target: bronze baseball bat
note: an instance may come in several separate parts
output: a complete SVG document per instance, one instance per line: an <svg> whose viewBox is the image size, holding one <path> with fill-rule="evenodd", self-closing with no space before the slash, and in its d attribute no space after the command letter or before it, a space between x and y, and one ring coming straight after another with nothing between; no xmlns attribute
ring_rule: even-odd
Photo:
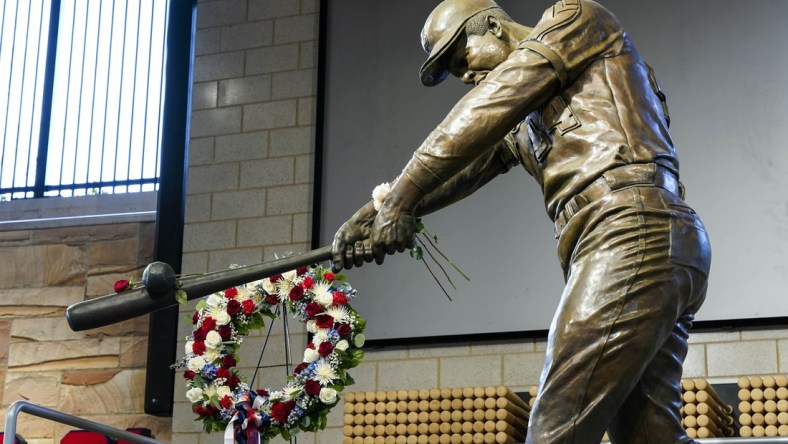
<svg viewBox="0 0 788 444"><path fill-rule="evenodd" d="M66 318L71 329L75 331L83 331L116 323L172 306L177 305L174 286L163 288L157 285L147 284L149 288L143 287L84 301L72 305L66 309ZM331 259L331 245L307 252L272 261L199 275L179 278L181 288L186 294L189 301L226 289L312 264ZM168 282L174 282L176 278L172 268L165 264L158 262L149 265L146 271L155 270L149 274ZM162 282L157 279L156 283Z"/></svg>

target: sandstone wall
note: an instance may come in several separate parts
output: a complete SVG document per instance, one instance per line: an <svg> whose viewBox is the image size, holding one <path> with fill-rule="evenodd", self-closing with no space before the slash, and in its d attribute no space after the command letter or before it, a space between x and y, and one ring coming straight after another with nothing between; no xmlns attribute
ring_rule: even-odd
<svg viewBox="0 0 788 444"><path fill-rule="evenodd" d="M20 399L120 428L143 427L153 430L156 437L168 441L171 437L171 419L154 417L143 413L148 318L144 317L103 328L78 333L70 330L64 315L66 307L78 301L113 292L114 281L134 275L138 278L144 265L152 261L154 222L136 222L93 226L80 226L0 232L0 376L3 420L8 404ZM72 428L21 413L17 433L33 444L57 443Z"/></svg>

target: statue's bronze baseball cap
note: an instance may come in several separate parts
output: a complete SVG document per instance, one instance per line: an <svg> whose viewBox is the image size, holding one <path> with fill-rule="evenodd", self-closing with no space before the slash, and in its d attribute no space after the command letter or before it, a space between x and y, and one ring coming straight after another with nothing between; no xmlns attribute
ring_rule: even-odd
<svg viewBox="0 0 788 444"><path fill-rule="evenodd" d="M477 13L499 7L493 0L445 0L434 9L427 19L421 33L421 42L424 49L429 55L420 70L420 80L426 86L433 86L443 81L448 75L448 58L454 45L463 33L466 22Z"/></svg>

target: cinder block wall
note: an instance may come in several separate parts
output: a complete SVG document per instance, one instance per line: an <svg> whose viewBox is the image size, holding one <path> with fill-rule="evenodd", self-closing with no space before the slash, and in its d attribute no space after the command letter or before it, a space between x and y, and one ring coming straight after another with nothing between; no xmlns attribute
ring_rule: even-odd
<svg viewBox="0 0 788 444"><path fill-rule="evenodd" d="M184 272L201 272L227 267L230 263L254 263L287 251L303 251L309 247L311 213L318 18L318 0L219 0L198 3L197 52L194 81L193 114L184 263ZM368 349L365 361L351 372L357 383L351 390L382 390L505 384L518 391L536 383L544 356L544 341L522 341L476 342ZM744 374L788 373L788 329L693 334L684 375L703 376L722 381ZM221 435L202 435L185 398L182 381L177 380L173 443L221 443ZM342 409L339 405L332 413L328 429L318 435L300 435L298 442L328 444L341 443ZM251 338L244 346L243 367L256 362L260 337ZM262 382L278 388L285 383L271 376ZM277 359L282 348L266 351L266 358ZM296 351L304 339L299 333L293 346Z"/></svg>

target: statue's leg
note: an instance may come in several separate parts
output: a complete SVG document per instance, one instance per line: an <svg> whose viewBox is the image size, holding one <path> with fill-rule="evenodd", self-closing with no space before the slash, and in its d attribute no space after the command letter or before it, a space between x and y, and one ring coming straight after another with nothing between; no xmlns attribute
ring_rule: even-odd
<svg viewBox="0 0 788 444"><path fill-rule="evenodd" d="M567 274L567 284L551 327L545 364L541 378L539 394L529 424L528 443L598 443L631 393L638 385L652 362L672 336L678 319L692 307L696 307L702 299L696 292L690 292L672 257L673 212L662 198L663 190L634 187L618 191L603 201L589 206L575 216L583 226L574 228L580 231ZM678 406L670 405L668 410L673 413L664 432L670 441L647 441L677 443L690 441L681 428L678 418ZM677 395L680 376L680 365L686 352L666 349L678 363L678 372L666 376L665 384Z"/></svg>

